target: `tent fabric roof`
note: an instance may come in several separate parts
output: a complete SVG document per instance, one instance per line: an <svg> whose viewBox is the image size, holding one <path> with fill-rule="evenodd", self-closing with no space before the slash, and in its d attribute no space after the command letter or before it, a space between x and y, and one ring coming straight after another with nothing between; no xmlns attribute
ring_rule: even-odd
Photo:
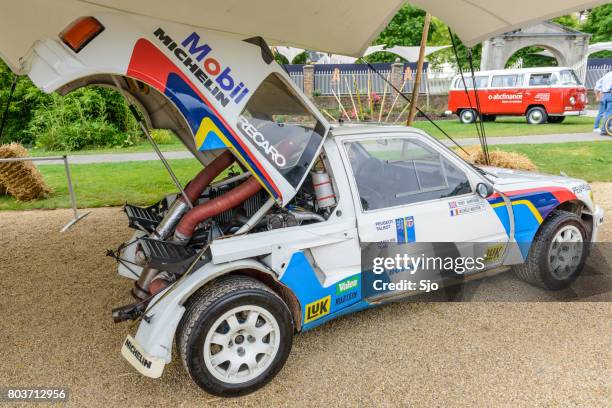
<svg viewBox="0 0 612 408"><path fill-rule="evenodd" d="M396 46L385 48L385 45L377 45L375 46L368 47L364 54L366 56L376 52L384 51L385 52L389 52L399 56L410 62L416 62L418 59L420 47L416 46ZM426 56L443 49L450 47L450 45L443 46L427 46L425 50L425 54Z"/></svg>
<svg viewBox="0 0 612 408"><path fill-rule="evenodd" d="M221 31L247 36L262 36L275 45L285 45L357 57L361 55L406 1L400 0L379 0L375 1L353 0L340 1L318 0L301 1L275 0L262 0L246 2L241 0L177 0L173 1L157 0L78 0L84 3L93 4ZM426 10L449 25L459 36L466 45L472 46L494 35L556 16L606 3L600 0L512 0L411 0L411 4Z"/></svg>
<svg viewBox="0 0 612 408"><path fill-rule="evenodd" d="M0 15L0 56L17 70L19 58L25 55L35 41L45 37L56 37L58 32L77 17L108 11L125 12L222 32L242 39L260 35L271 45L283 45L356 57L360 56L384 28L405 2L401 0L310 0L306 2L294 0L262 0L254 1L232 0L129 0L6 0ZM472 46L492 36L556 16L606 3L606 0L512 0L412 0L411 4L426 10L446 23L468 46Z"/></svg>

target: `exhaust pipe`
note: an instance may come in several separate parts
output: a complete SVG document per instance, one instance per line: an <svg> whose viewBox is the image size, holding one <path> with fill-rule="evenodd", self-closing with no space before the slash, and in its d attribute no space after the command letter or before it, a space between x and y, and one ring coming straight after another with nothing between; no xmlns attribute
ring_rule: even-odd
<svg viewBox="0 0 612 408"><path fill-rule="evenodd" d="M215 159L207 166L202 170L198 174L185 188L185 192L191 203L195 203L202 193L220 173L234 163L235 159L231 152L227 150ZM157 227L155 231L151 234L151 238L161 240L166 239L183 216L189 209L189 205L185 202L184 197L181 197L174 201L164 218Z"/></svg>
<svg viewBox="0 0 612 408"><path fill-rule="evenodd" d="M223 195L209 201L188 211L178 224L174 234L174 240L179 243L184 244L189 241L197 225L203 221L211 217L219 214L238 205L255 194L262 188L260 183L254 177L250 177L248 180Z"/></svg>

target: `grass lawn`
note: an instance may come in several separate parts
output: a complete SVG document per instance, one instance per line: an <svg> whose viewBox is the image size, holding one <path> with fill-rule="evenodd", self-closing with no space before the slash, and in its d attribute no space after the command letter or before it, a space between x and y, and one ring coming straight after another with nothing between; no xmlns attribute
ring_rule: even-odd
<svg viewBox="0 0 612 408"><path fill-rule="evenodd" d="M153 203L164 195L176 190L161 162L157 161L93 164L76 164L71 166L78 206L82 208L121 205L126 202L143 205ZM578 143L491 146L491 150L496 149L524 153L538 166L541 172L556 174L563 171L570 176L581 178L591 181L612 181L612 142L582 142ZM28 203L20 203L9 197L0 197L0 210L17 210L42 208L49 209L70 206L63 165L46 165L39 167L46 180L55 190L53 196L47 199ZM202 168L196 160L184 159L169 161L183 185L189 180Z"/></svg>
<svg viewBox="0 0 612 408"><path fill-rule="evenodd" d="M76 197L79 208L123 205L126 202L143 205L152 203L158 200L167 193L177 190L160 161L142 161L140 162L81 164L70 165ZM47 209L71 207L64 169L63 165L46 165L38 167L48 184L54 189L53 195L47 199L25 203L20 203L8 196L0 197L0 210L17 209L33 209L40 208ZM198 161L189 159L170 160L171 165L177 176L184 186L202 167Z"/></svg>
<svg viewBox="0 0 612 408"><path fill-rule="evenodd" d="M28 149L31 156L35 156L39 157L44 156L61 156L65 154L72 156L73 155L111 154L122 153L127 153L152 152L153 150L152 146L147 142L143 142L133 146L121 148L117 147L111 148L99 148L76 151L50 151L34 148ZM176 151L187 150L180 141L176 140L171 143L159 145L161 151Z"/></svg>
<svg viewBox="0 0 612 408"><path fill-rule="evenodd" d="M591 132L594 124L594 118L586 117L568 117L562 124L554 124L532 125L527 124L524 118L510 117L498 118L495 122L485 122L485 131L488 137L496 137L572 133L580 133ZM49 151L33 148L28 150L32 156L78 155L148 152L154 150L147 141L140 144L124 148L105 148L91 149L71 152L57 151ZM443 120L436 123L453 138L477 138L475 126L463 124L456 120ZM417 120L414 126L425 131L436 138L447 139L428 121ZM174 151L187 150L177 138L172 143L160 145L161 151Z"/></svg>
<svg viewBox="0 0 612 408"><path fill-rule="evenodd" d="M485 132L488 137L498 137L551 134L576 133L584 133L592 131L594 123L594 118L581 116L582 117L567 117L563 123L555 124L529 125L523 117L502 117L493 122L488 122L484 123ZM477 138L476 128L474 124L463 124L456 120L443 120L436 123L452 137L457 138ZM423 130L429 134L437 138L446 138L430 122L418 120L414 124L414 126Z"/></svg>
<svg viewBox="0 0 612 408"><path fill-rule="evenodd" d="M527 155L538 167L540 172L558 174L562 171L569 176L584 179L590 182L595 181L612 182L612 141L597 141L592 142L526 145L528 144L490 146L490 150L513 151Z"/></svg>

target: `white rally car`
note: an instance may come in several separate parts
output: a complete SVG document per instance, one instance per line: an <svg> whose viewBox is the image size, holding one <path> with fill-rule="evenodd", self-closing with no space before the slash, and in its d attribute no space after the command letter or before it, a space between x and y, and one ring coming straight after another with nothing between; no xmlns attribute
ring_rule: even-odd
<svg viewBox="0 0 612 408"><path fill-rule="evenodd" d="M589 185L578 179L471 166L434 138L415 128L375 126L331 126L270 55L266 44L259 38L246 39L137 15L108 11L77 18L66 27L51 13L34 41L14 38L32 46L17 60L16 51L3 41L1 50L15 69L27 74L41 90L65 93L89 84L118 88L144 114L147 126L172 129L203 167L181 194L171 194L150 207L125 206L130 225L138 231L116 251L120 275L133 279L135 303L113 310L115 321L139 319L138 331L123 342L122 354L143 376L160 377L166 364L170 363L174 344L191 378L206 391L225 396L245 394L262 386L280 371L290 352L293 335L343 315L365 309L408 294L404 292L373 293L365 287L363 251L372 244L402 244L407 252L419 244L447 243L462 255L467 251L486 260L485 269L464 271L465 277L513 265L518 277L548 289L561 289L572 283L581 272L588 250L587 242L594 241L604 213L594 203ZM466 248L463 243L481 243Z"/></svg>

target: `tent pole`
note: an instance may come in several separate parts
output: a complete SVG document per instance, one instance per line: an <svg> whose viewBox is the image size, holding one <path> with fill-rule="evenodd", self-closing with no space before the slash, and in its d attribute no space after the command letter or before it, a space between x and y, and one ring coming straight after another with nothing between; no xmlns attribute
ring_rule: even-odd
<svg viewBox="0 0 612 408"><path fill-rule="evenodd" d="M411 126L414 120L416 112L416 107L419 91L421 77L423 68L423 64L425 55L425 51L431 18L431 14L427 12L425 16L419 53L419 57L417 63L417 70L414 83L407 122L407 126Z"/></svg>

